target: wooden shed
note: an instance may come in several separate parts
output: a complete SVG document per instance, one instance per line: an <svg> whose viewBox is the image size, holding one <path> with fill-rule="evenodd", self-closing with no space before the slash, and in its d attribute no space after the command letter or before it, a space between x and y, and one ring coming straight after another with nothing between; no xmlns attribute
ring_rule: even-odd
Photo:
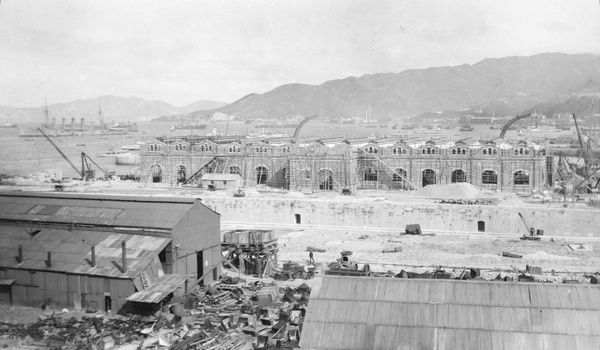
<svg viewBox="0 0 600 350"><path fill-rule="evenodd" d="M221 254L219 226L219 215L194 198L162 198L158 197L6 192L0 194L0 302L39 307L44 303L67 307L118 311L127 301L157 303L171 293L179 294L184 292L186 281L193 280L212 270L206 278L208 282L218 277Z"/></svg>
<svg viewBox="0 0 600 350"><path fill-rule="evenodd" d="M596 349L600 341L600 288L596 285L489 282L485 281L429 280L385 278L371 278L327 276L313 286L299 346L304 349L476 349Z"/></svg>

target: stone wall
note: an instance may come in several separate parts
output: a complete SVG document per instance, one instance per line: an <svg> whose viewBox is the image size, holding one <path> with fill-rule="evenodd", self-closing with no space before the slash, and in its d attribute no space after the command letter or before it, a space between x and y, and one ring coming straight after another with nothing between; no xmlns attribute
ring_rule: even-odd
<svg viewBox="0 0 600 350"><path fill-rule="evenodd" d="M420 224L423 230L450 232L477 232L482 221L485 227L485 233L512 233L519 235L526 234L526 229L518 214L520 212L533 227L544 230L546 236L573 236L600 237L600 226L596 224L600 211L594 208L582 209L528 205L519 207L513 207L497 205L459 205L428 203L405 203L381 201L359 202L353 198L349 200L293 199L214 197L203 198L203 203L220 213L223 222L237 222L283 224L295 224L298 219L302 224L393 229L404 230L406 224Z"/></svg>

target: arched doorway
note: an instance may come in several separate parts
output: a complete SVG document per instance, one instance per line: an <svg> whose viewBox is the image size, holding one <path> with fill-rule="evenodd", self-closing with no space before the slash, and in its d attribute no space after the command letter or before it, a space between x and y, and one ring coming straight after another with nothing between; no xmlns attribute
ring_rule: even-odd
<svg viewBox="0 0 600 350"><path fill-rule="evenodd" d="M158 183L162 182L162 167L156 164L154 165L152 165L151 170L152 178L152 182L154 183Z"/></svg>
<svg viewBox="0 0 600 350"><path fill-rule="evenodd" d="M186 178L186 167L183 165L178 165L177 168L177 182L180 183L181 183L185 182Z"/></svg>
<svg viewBox="0 0 600 350"><path fill-rule="evenodd" d="M256 168L257 182L257 184L264 184L267 182L268 178L268 170L267 168L263 166L260 166Z"/></svg>
<svg viewBox="0 0 600 350"><path fill-rule="evenodd" d="M491 184L496 185L498 182L498 176L496 171L490 170L485 170L482 174L482 184Z"/></svg>
<svg viewBox="0 0 600 350"><path fill-rule="evenodd" d="M451 183L458 183L467 182L466 173L461 169L457 169L452 172L451 179Z"/></svg>
<svg viewBox="0 0 600 350"><path fill-rule="evenodd" d="M395 188L406 189L407 185L406 181L407 177L407 172L406 170L401 168L397 168L393 174L393 183Z"/></svg>
<svg viewBox="0 0 600 350"><path fill-rule="evenodd" d="M513 181L515 185L528 185L530 184L529 173L525 171L519 170L514 173L513 177Z"/></svg>
<svg viewBox="0 0 600 350"><path fill-rule="evenodd" d="M321 169L319 172L319 189L322 190L333 190L333 180L332 171L328 169Z"/></svg>
<svg viewBox="0 0 600 350"><path fill-rule="evenodd" d="M424 169L422 173L422 186L424 187L428 185L431 185L436 183L436 174L434 170L430 169Z"/></svg>

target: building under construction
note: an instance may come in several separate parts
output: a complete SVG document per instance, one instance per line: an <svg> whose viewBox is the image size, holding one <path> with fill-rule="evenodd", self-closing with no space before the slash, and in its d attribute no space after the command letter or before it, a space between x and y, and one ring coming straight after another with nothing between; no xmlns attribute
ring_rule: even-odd
<svg viewBox="0 0 600 350"><path fill-rule="evenodd" d="M153 183L168 183L174 186L181 184L199 184L203 174L213 173L238 174L243 178L243 187L260 185L294 191L311 192L326 191L353 192L357 189L414 190L432 184L444 184L466 182L486 189L519 192L536 190L552 184L553 160L546 153L546 145L521 140L512 142L501 139L486 141L449 141L442 138L420 138L342 139L300 140L292 143L289 139L239 140L231 139L209 139L195 136L176 138L157 138L143 144L140 152L142 181Z"/></svg>

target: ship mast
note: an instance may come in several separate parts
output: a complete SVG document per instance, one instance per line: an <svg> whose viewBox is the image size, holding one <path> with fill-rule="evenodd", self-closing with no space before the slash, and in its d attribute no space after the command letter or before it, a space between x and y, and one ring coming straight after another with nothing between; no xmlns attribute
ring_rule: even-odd
<svg viewBox="0 0 600 350"><path fill-rule="evenodd" d="M47 127L48 127L49 123L49 113L47 104L47 100L45 97L45 104L44 108L45 122L44 126Z"/></svg>
<svg viewBox="0 0 600 350"><path fill-rule="evenodd" d="M101 108L100 102L97 104L99 105L98 114L99 121L101 130L105 129L104 128L104 122L102 113Z"/></svg>

